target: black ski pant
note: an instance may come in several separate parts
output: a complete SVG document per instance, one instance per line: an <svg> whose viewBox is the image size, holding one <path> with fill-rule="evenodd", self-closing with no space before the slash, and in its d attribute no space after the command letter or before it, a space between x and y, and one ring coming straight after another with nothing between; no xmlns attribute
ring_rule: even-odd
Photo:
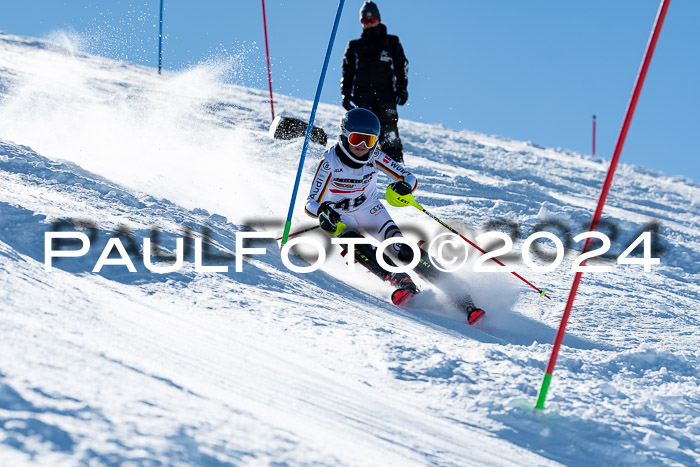
<svg viewBox="0 0 700 467"><path fill-rule="evenodd" d="M365 91L356 91L353 97L353 102L359 107L367 109L371 111L378 117L381 127L381 132L379 140L380 149L398 162L403 163L403 147L400 139L398 127L398 116L397 107L393 90L369 90Z"/></svg>
<svg viewBox="0 0 700 467"><path fill-rule="evenodd" d="M420 254L420 259L414 270L420 276L446 293L457 306L465 310L474 307L474 303L468 291L464 290L464 285L457 279L446 272L439 270L431 259L429 253L422 248L419 248ZM408 264L413 260L414 256L413 250L407 245L402 244L397 256L400 262Z"/></svg>
<svg viewBox="0 0 700 467"><path fill-rule="evenodd" d="M445 292L455 305L465 310L475 307L471 297L462 284L448 273L438 270L435 266L428 253L420 247L420 259L414 270L421 277ZM368 244L357 244L353 253L354 260L361 264L381 280L387 281L396 276L384 269L378 262L376 258L376 248ZM413 250L407 245L397 244L401 246L397 255L400 262L409 264L413 259L414 255ZM341 238L361 238L362 235L354 231L347 231L340 235ZM384 253L383 257L385 262L392 266L396 265L392 259ZM344 252L348 253L347 245L340 245Z"/></svg>

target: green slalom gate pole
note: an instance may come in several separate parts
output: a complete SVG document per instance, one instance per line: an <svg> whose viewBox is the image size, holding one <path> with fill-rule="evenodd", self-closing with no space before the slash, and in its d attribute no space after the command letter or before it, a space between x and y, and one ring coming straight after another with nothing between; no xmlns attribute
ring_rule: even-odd
<svg viewBox="0 0 700 467"><path fill-rule="evenodd" d="M611 186L614 175L639 97L649 65L671 0L661 0L655 23L649 40L642 64L639 71L634 88L617 142L590 227L589 231L596 231L600 220L605 202ZM577 272L575 276L557 334L555 338L551 355L543 379L535 407L536 410L543 410L547 394L551 381L558 353L565 334L565 330L581 278L583 272ZM593 241L590 236L585 243L582 252L586 253Z"/></svg>
<svg viewBox="0 0 700 467"><path fill-rule="evenodd" d="M440 219L429 212L421 205L417 202L412 194L409 194L401 196L392 192L388 186L386 197L388 203L396 207L413 206L431 218L481 252L481 253L486 254L487 252L461 234L455 229L450 226ZM546 293L546 291L535 286L516 272L511 271L512 274L537 291L542 296L552 300ZM505 264L495 258L489 258L501 266L505 266Z"/></svg>
<svg viewBox="0 0 700 467"><path fill-rule="evenodd" d="M291 220L298 190L306 153L313 128L313 125L327 69L333 45L337 31L344 3L345 0L340 0L339 2L334 24L328 46L313 105L304 141L291 200L285 225L281 244L286 244L291 226Z"/></svg>

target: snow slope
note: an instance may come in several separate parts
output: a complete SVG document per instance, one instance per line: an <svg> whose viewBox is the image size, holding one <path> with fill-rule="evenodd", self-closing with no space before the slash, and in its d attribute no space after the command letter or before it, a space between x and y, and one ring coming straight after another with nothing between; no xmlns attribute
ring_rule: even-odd
<svg viewBox="0 0 700 467"><path fill-rule="evenodd" d="M235 272L236 237L244 230L276 231L283 226L302 143L270 140L266 92L226 84L229 75L245 65L224 59L160 77L150 69L93 56L43 40L0 34L0 423L0 465L52 465L141 463L152 465L306 464L353 465L591 465L691 465L700 463L699 321L700 279L700 186L694 181L623 164L619 167L604 215L618 232L611 249L613 260L650 222L657 221L661 265L646 274L639 265L621 266L605 259L612 272L584 275L543 415L522 409L520 400L535 401L571 281L574 250L554 272L539 273L517 263L518 271L553 297L548 302L508 273L463 274L479 304L488 311L483 330L469 327L441 296L428 289L419 297L426 306L414 311L397 309L387 300L391 289L361 271L346 274L342 258L332 249L322 271L295 275L282 264L275 241L251 242L268 253L243 262L243 272ZM428 210L473 238L495 219L509 219L522 229L515 251L539 221L557 220L576 236L590 219L608 165L603 159L480 134L401 120L407 164L421 180L417 198ZM90 236L92 249L84 258L57 259L52 273L44 270L44 233L78 228ZM184 267L176 273L156 274L145 269L140 254L144 237L156 238L165 255L184 237L187 251ZM138 272L130 273L125 266L105 266L99 274L91 272L110 236L121 238ZM408 235L427 239L444 230L414 209L390 211ZM314 225L302 212L306 191L322 147L310 146L292 229ZM205 264L229 266L228 272L195 272L191 236L209 236ZM332 134L343 109L321 104L316 122ZM302 118L308 115L310 102L280 96L275 107Z"/></svg>

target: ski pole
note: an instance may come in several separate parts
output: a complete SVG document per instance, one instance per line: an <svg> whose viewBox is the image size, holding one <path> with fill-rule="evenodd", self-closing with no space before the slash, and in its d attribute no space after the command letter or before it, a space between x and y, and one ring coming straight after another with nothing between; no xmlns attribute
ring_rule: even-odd
<svg viewBox="0 0 700 467"><path fill-rule="evenodd" d="M311 227L298 231L294 233L288 234L288 238L291 237L310 231L315 230L315 229L320 227L320 225L316 225L312 227ZM282 240L282 238L284 237L280 237L275 239L278 241Z"/></svg>
<svg viewBox="0 0 700 467"><path fill-rule="evenodd" d="M387 201L394 206L400 207L405 206L412 206L424 213L450 231L464 240L485 255L487 252L461 234L456 230L429 212L417 202L412 194L409 194L401 196L389 193L390 188L388 186L387 191ZM540 289L535 286L517 273L511 270L511 274L512 274L540 293L541 296L551 299L546 293L544 289ZM495 258L489 258L501 266L505 266L505 264Z"/></svg>

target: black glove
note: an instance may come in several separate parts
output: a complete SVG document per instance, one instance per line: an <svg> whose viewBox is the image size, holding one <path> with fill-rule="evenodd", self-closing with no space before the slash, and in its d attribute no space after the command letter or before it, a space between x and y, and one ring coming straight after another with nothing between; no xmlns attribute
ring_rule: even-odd
<svg viewBox="0 0 700 467"><path fill-rule="evenodd" d="M407 89L398 89L396 92L396 102L397 104L402 106L406 103L408 98L408 94Z"/></svg>
<svg viewBox="0 0 700 467"><path fill-rule="evenodd" d="M391 189L397 194L400 196L403 196L411 193L412 189L410 184L404 181L398 181L390 185Z"/></svg>
<svg viewBox="0 0 700 467"><path fill-rule="evenodd" d="M335 232L337 228L337 224L341 218L339 213L333 209L331 202L325 202L320 205L318 212L318 216L320 225L322 229L326 231L331 233Z"/></svg>
<svg viewBox="0 0 700 467"><path fill-rule="evenodd" d="M351 102L352 99L349 97L343 96L342 102L342 106L348 111L354 109L355 107Z"/></svg>

